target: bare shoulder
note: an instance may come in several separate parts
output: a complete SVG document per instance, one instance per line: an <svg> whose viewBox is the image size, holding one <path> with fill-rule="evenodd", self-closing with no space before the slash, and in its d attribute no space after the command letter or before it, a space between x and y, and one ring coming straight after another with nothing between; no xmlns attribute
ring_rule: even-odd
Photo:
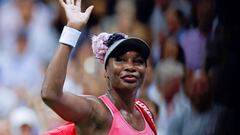
<svg viewBox="0 0 240 135"><path fill-rule="evenodd" d="M93 109L92 112L93 110L93 115L95 116L92 116L96 118L94 119L100 119L98 120L105 119L110 116L111 116L110 110L107 107L100 98L93 96L86 95L88 96L84 96L87 101L89 102Z"/></svg>
<svg viewBox="0 0 240 135"><path fill-rule="evenodd" d="M98 132L104 132L109 129L110 129L112 121L111 111L110 113L110 111L102 101L102 100L97 97L93 96L85 95L87 96L83 96L87 101L92 108L91 113L87 122L86 121L83 123L79 123L77 124L79 128L80 128L82 133L84 133L91 134L88 132L92 131L93 133ZM91 130L89 129L89 125L91 125Z"/></svg>

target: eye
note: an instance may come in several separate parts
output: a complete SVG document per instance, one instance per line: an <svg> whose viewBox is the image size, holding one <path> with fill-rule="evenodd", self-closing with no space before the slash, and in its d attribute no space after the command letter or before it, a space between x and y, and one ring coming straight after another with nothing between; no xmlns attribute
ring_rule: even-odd
<svg viewBox="0 0 240 135"><path fill-rule="evenodd" d="M114 59L118 62L122 62L123 60L123 58L121 57L117 57Z"/></svg>
<svg viewBox="0 0 240 135"><path fill-rule="evenodd" d="M140 57L135 59L135 63L143 65L141 64L145 64L145 60L144 62L143 58Z"/></svg>

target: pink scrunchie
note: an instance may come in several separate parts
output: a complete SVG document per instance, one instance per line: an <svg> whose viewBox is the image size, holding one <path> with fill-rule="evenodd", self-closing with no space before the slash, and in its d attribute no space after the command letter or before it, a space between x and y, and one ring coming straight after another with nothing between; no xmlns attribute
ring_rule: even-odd
<svg viewBox="0 0 240 135"><path fill-rule="evenodd" d="M92 38L92 48L94 55L95 53L96 59L98 59L101 64L104 64L104 59L106 52L107 54L108 47L103 43L107 43L106 42L112 34L106 33L107 32L103 32L98 35L96 36L95 34ZM124 37L125 39L126 37L127 39L128 35L121 33Z"/></svg>
<svg viewBox="0 0 240 135"><path fill-rule="evenodd" d="M111 34L110 34L103 32L104 33L100 33L97 37L95 34L92 38L92 48L93 52L98 60L103 64L104 62L104 57L106 53L108 48L104 43L106 41L107 41Z"/></svg>

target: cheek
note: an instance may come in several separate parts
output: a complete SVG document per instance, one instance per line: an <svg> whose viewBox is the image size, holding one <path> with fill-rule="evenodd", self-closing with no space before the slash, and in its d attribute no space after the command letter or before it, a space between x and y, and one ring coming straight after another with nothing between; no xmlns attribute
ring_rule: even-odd
<svg viewBox="0 0 240 135"><path fill-rule="evenodd" d="M140 68L139 69L139 73L142 79L144 79L146 72L146 67L142 67Z"/></svg>
<svg viewBox="0 0 240 135"><path fill-rule="evenodd" d="M110 70L112 71L107 73L108 78L111 83L117 82L119 80L120 72L117 70Z"/></svg>

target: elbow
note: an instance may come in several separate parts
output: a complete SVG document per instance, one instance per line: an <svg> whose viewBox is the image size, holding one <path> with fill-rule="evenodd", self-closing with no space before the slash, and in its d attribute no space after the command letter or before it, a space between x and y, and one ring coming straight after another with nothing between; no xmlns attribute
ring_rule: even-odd
<svg viewBox="0 0 240 135"><path fill-rule="evenodd" d="M51 99L51 97L46 93L48 92L44 92L47 90L43 89L41 91L41 96L42 100L46 103L47 101Z"/></svg>
<svg viewBox="0 0 240 135"><path fill-rule="evenodd" d="M45 87L43 86L41 90L41 97L42 99L45 103L50 100L54 98L51 96L50 95L48 91L50 91Z"/></svg>
<svg viewBox="0 0 240 135"><path fill-rule="evenodd" d="M60 94L58 94L58 93L53 90L55 89L52 89L47 86L44 86L44 84L41 90L41 96L42 100L46 103L53 102L58 100L60 96Z"/></svg>
<svg viewBox="0 0 240 135"><path fill-rule="evenodd" d="M41 90L41 97L43 101L47 104L50 103L54 103L59 101L63 95L63 92L62 81L57 80L57 79L54 81L50 81L50 79L45 78L45 80L43 82Z"/></svg>

